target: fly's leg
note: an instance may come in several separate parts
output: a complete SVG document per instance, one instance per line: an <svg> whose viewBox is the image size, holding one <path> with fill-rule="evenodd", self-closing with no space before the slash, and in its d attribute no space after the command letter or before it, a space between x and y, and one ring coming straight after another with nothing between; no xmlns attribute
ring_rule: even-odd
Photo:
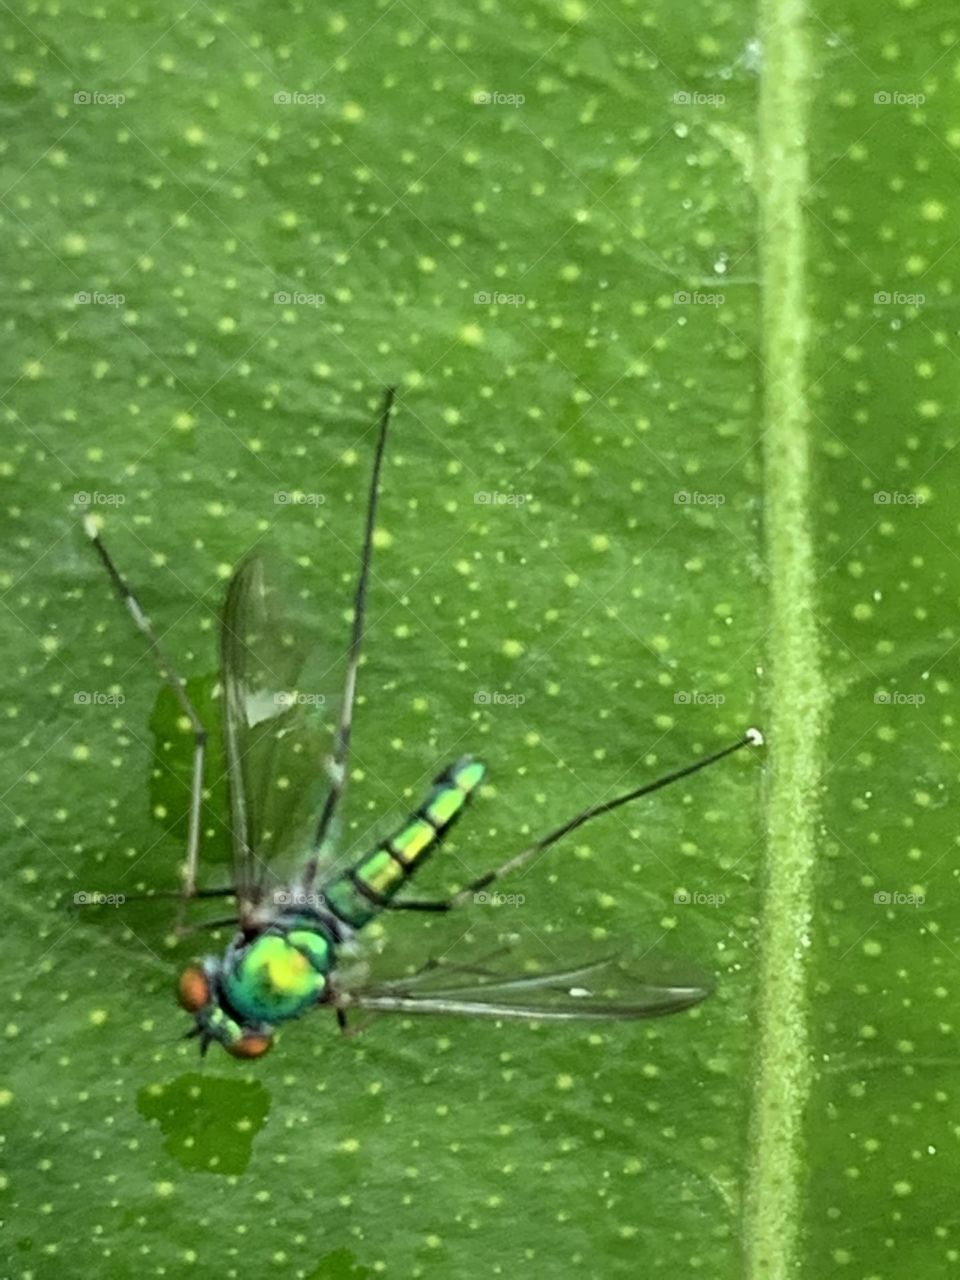
<svg viewBox="0 0 960 1280"><path fill-rule="evenodd" d="M230 926L240 927L241 922L237 915L218 917L207 921L195 922L189 925L177 924L175 931L177 938L183 939L206 930L215 930Z"/></svg>
<svg viewBox="0 0 960 1280"><path fill-rule="evenodd" d="M546 836L530 845L495 869L477 878L460 891L445 899L423 901L394 899L385 905L385 909L436 912L446 912L465 905L490 886L532 861L569 833L600 816L689 776L748 746L763 745L763 737L759 730L749 729L741 739L725 748L699 759L658 779L603 803L583 810Z"/></svg>
<svg viewBox="0 0 960 1280"><path fill-rule="evenodd" d="M367 504L364 539L360 560L360 569L355 589L353 623L340 718L336 732L333 756L328 765L330 786L314 837L313 850L304 870L303 881L306 890L312 886L327 839L346 788L349 755L358 672L363 643L367 593L371 566L382 467L396 388L390 387L386 391L381 409L378 434Z"/></svg>
<svg viewBox="0 0 960 1280"><path fill-rule="evenodd" d="M178 915L174 928L175 935L181 939L206 929L214 929L229 925L239 924L238 916L222 917L211 920L186 925ZM177 899L184 907L187 901L182 890L159 890L154 892L129 895L123 895L123 905L132 902L159 899ZM196 889L191 900L207 899L236 896L236 888L231 887ZM109 901L109 895L102 894L86 895L75 895L72 906L80 907L115 905Z"/></svg>
<svg viewBox="0 0 960 1280"><path fill-rule="evenodd" d="M183 713L189 721L193 733L194 747L187 843L183 890L181 896L184 903L196 895L196 880L198 864L205 756L207 740L207 733L175 667L161 645L153 624L118 569L102 538L93 516L85 515L84 528L93 545L117 592L126 606L136 626L144 636L161 673L174 694Z"/></svg>
<svg viewBox="0 0 960 1280"><path fill-rule="evenodd" d="M183 899L183 890L157 890L143 893L121 895L124 903L157 899ZM79 894L74 896L73 905L82 907L115 905L107 900L110 895L100 894ZM192 897L198 899L235 896L238 891L232 886L220 888L204 888L195 890Z"/></svg>
<svg viewBox="0 0 960 1280"><path fill-rule="evenodd" d="M337 1005L335 1009L339 1031L343 1037L352 1039L362 1034L376 1019L376 1014L370 1014L361 1021L349 1025L347 1019L347 1010Z"/></svg>

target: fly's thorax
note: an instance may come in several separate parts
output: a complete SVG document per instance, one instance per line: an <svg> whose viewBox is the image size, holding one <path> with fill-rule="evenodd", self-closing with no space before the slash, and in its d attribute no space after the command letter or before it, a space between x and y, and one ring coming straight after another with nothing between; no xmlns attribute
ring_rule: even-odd
<svg viewBox="0 0 960 1280"><path fill-rule="evenodd" d="M287 907L279 915L275 915L264 931L281 931L289 935L295 932L305 932L320 935L322 941L326 942L329 955L338 956L341 950L355 935L355 930L337 916L322 893L311 892L312 905L308 907Z"/></svg>
<svg viewBox="0 0 960 1280"><path fill-rule="evenodd" d="M310 1007L323 1001L327 991L327 977L334 960L331 943L323 933L292 921L291 927L278 926L228 953L221 976L222 990L230 1009L245 1020L257 1023L273 1023L298 1017Z"/></svg>

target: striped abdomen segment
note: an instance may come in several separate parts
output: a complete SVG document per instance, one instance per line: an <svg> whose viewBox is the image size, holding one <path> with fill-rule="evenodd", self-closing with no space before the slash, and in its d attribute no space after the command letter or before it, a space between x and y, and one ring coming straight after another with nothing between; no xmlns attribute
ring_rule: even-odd
<svg viewBox="0 0 960 1280"><path fill-rule="evenodd" d="M350 869L323 887L324 903L339 917L355 929L364 925L386 906L401 887L422 864L463 811L469 799L485 777L485 765L469 757L464 757L446 769L435 780L429 797L392 837L363 858Z"/></svg>

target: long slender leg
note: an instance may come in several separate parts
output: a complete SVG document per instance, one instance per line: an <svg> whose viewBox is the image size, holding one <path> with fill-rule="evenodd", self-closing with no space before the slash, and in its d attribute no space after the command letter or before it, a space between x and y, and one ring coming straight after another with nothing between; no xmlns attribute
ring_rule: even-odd
<svg viewBox="0 0 960 1280"><path fill-rule="evenodd" d="M351 1039L355 1038L364 1032L376 1018L376 1013L369 1015L360 1022L349 1025L346 1010L339 1006L334 1006L339 1029L343 1037Z"/></svg>
<svg viewBox="0 0 960 1280"><path fill-rule="evenodd" d="M150 892L122 895L124 904L135 901L147 901L155 899L172 899L183 900L183 890L157 890ZM227 887L195 889L192 898L198 899L235 896L238 891L232 886ZM93 907L113 904L106 901L107 895L98 895L104 901L78 901L76 895L71 905L77 907Z"/></svg>
<svg viewBox="0 0 960 1280"><path fill-rule="evenodd" d="M205 755L207 739L207 733L179 675L160 642L152 623L118 569L104 543L93 516L85 515L84 529L94 546L114 586L127 608L135 624L147 640L151 652L161 673L173 692L184 714L189 719L194 739L194 749L183 895L185 899L195 896L199 849Z"/></svg>
<svg viewBox="0 0 960 1280"><path fill-rule="evenodd" d="M193 923L189 925L177 925L175 932L178 938L185 938L204 930L214 930L228 926L238 926L240 922L236 915L219 917L210 920Z"/></svg>
<svg viewBox="0 0 960 1280"><path fill-rule="evenodd" d="M371 565L382 466L392 408L396 389L390 386L385 393L380 415L379 430L369 492L360 570L355 590L353 626L341 711L330 768L331 784L314 838L314 851L304 870L304 885L308 890L312 885L326 838L345 790L347 778L347 759L350 743L358 670L363 642L367 592Z"/></svg>
<svg viewBox="0 0 960 1280"><path fill-rule="evenodd" d="M466 904L478 892L529 862L569 833L595 818L680 780L713 764L744 747L762 745L763 735L756 729L749 729L741 739L727 747L697 760L654 781L598 805L587 808L495 869L481 876L447 899L427 901L394 899L385 906L389 910L404 910L444 912Z"/></svg>

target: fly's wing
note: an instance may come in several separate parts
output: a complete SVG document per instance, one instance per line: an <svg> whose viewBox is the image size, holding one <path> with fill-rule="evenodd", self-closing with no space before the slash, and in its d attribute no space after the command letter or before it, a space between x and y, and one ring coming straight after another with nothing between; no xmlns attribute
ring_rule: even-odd
<svg viewBox="0 0 960 1280"><path fill-rule="evenodd" d="M441 965L405 979L337 991L340 1006L387 1013L421 1014L565 1021L648 1018L679 1012L697 1004L711 994L711 982L699 976L682 981L637 973L615 956L574 967L548 972L509 975L482 968L454 968Z"/></svg>
<svg viewBox="0 0 960 1280"><path fill-rule="evenodd" d="M342 673L313 635L306 609L298 619L292 593L283 596L257 556L242 561L228 583L221 625L221 665L224 706L224 742L229 791L235 879L241 920L248 918L252 909L290 887L295 867L310 855L329 784L329 765L340 700Z"/></svg>

